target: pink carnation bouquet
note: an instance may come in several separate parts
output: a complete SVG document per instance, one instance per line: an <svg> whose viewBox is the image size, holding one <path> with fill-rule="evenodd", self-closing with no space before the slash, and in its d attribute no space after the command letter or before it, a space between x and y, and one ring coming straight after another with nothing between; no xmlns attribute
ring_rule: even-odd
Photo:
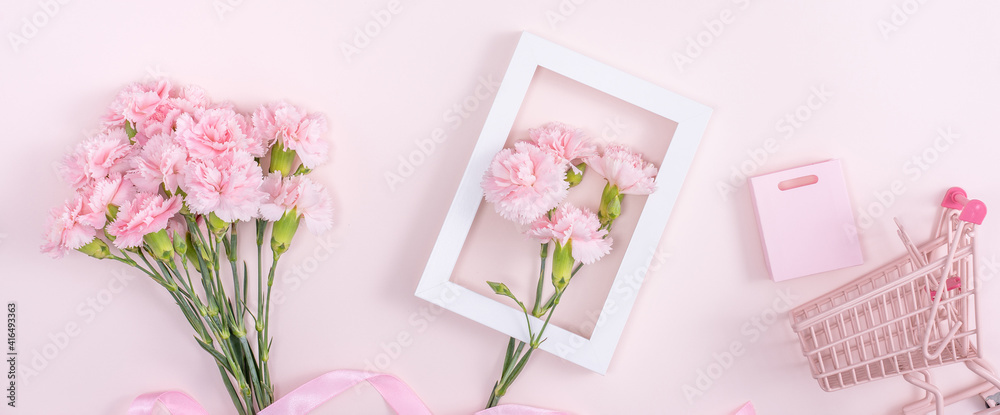
<svg viewBox="0 0 1000 415"><path fill-rule="evenodd" d="M492 389L486 408L495 407L519 375L535 349L544 341L544 333L554 312L571 281L583 266L598 261L612 250L611 227L621 213L624 195L647 195L653 192L657 169L638 154L620 145L610 145L600 155L596 147L580 129L554 122L528 131L530 140L516 142L513 148L505 148L496 155L483 177L482 184L486 201L490 202L500 216L526 227L526 236L540 244L540 269L533 306L529 309L504 283L488 282L494 293L511 298L524 313L530 340L524 343L511 336L508 343L500 377ZM592 171L607 180L596 213L588 208L575 206L565 201L570 190L581 182L586 171ZM556 290L547 300L543 301L543 287L548 279ZM529 315L544 321L540 328L532 327ZM546 278L547 260L552 257L550 275Z"/></svg>
<svg viewBox="0 0 1000 415"><path fill-rule="evenodd" d="M250 115L239 112L230 104L211 102L202 90L196 87L174 88L166 80L130 85L120 92L104 118L101 132L77 145L61 164L61 173L75 193L64 205L52 211L41 250L59 258L72 249L99 259L109 259L135 267L166 290L193 328L198 345L212 356L239 414L255 414L275 400L268 363L271 344L269 328L271 289L279 259L288 249L301 221L315 234L332 228L332 201L325 189L306 174L327 160L328 144L323 138L327 128L325 118L282 102L263 106ZM238 245L251 238L241 236L241 228L252 230L256 251L256 278L251 277L247 260L238 256ZM265 258L264 241L270 233L270 258ZM252 291L257 299L247 302Z"/></svg>

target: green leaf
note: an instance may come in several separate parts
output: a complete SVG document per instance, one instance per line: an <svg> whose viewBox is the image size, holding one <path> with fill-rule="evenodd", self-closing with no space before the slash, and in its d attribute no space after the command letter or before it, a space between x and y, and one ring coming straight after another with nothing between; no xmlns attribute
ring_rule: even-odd
<svg viewBox="0 0 1000 415"><path fill-rule="evenodd" d="M136 136L137 132L136 128L134 126L130 121L126 120L124 126L125 131L130 141Z"/></svg>

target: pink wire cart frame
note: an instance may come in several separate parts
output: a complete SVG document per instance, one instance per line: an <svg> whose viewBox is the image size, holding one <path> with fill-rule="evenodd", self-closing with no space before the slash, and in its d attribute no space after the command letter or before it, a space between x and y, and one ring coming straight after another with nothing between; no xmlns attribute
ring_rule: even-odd
<svg viewBox="0 0 1000 415"><path fill-rule="evenodd" d="M907 249L907 255L795 309L790 312L792 327L799 339L813 376L824 391L833 391L901 374L904 379L926 391L924 398L903 408L903 414L925 414L933 409L942 414L945 405L1000 387L1000 382L990 364L981 357L979 350L976 273L976 225L981 224L986 212L985 204L977 200L969 200L961 188L950 188L942 203L943 208L933 239L919 246L913 244L901 226L898 233ZM961 362L985 381L973 387L946 396L934 385L929 369ZM981 411L976 414L1000 414L998 407Z"/></svg>

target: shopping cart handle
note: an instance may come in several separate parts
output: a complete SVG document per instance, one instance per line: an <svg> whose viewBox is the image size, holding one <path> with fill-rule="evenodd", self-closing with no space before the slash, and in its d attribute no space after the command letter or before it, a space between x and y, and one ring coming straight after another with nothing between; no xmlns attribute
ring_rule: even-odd
<svg viewBox="0 0 1000 415"><path fill-rule="evenodd" d="M946 208L959 210L963 209L968 201L967 193L961 187L951 187L947 191L943 201L942 200L941 206Z"/></svg>
<svg viewBox="0 0 1000 415"><path fill-rule="evenodd" d="M941 204L942 207L953 209L962 210L959 219L964 221L981 225L986 215L987 210L985 204L981 201L973 199L968 199L967 194L961 187L951 187L947 192Z"/></svg>
<svg viewBox="0 0 1000 415"><path fill-rule="evenodd" d="M960 220L977 224L977 225L981 225L986 215L987 210L986 206L983 202L974 199L969 201L963 209L959 217Z"/></svg>

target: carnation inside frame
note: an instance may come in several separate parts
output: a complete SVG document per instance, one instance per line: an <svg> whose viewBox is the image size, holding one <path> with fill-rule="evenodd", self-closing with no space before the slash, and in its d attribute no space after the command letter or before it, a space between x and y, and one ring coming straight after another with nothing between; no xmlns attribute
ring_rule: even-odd
<svg viewBox="0 0 1000 415"><path fill-rule="evenodd" d="M602 150L608 144L623 144L640 153L659 169L678 123L539 66L535 72L504 147L512 147L515 142L528 139L528 130L552 121L558 121L583 129ZM539 270L539 244L527 238L522 232L526 227L503 219L488 202L482 201L450 279L454 283L514 308L514 301L495 295L485 281L503 282L528 306L533 303ZM647 197L630 195L624 199L622 215L617 219L611 232L614 242L612 252L595 264L584 266L573 280L551 320L553 324L588 339L592 334L645 204ZM596 211L605 179L591 171L585 175L582 183L570 190L569 203ZM544 299L549 297L554 290L550 281L546 281Z"/></svg>

